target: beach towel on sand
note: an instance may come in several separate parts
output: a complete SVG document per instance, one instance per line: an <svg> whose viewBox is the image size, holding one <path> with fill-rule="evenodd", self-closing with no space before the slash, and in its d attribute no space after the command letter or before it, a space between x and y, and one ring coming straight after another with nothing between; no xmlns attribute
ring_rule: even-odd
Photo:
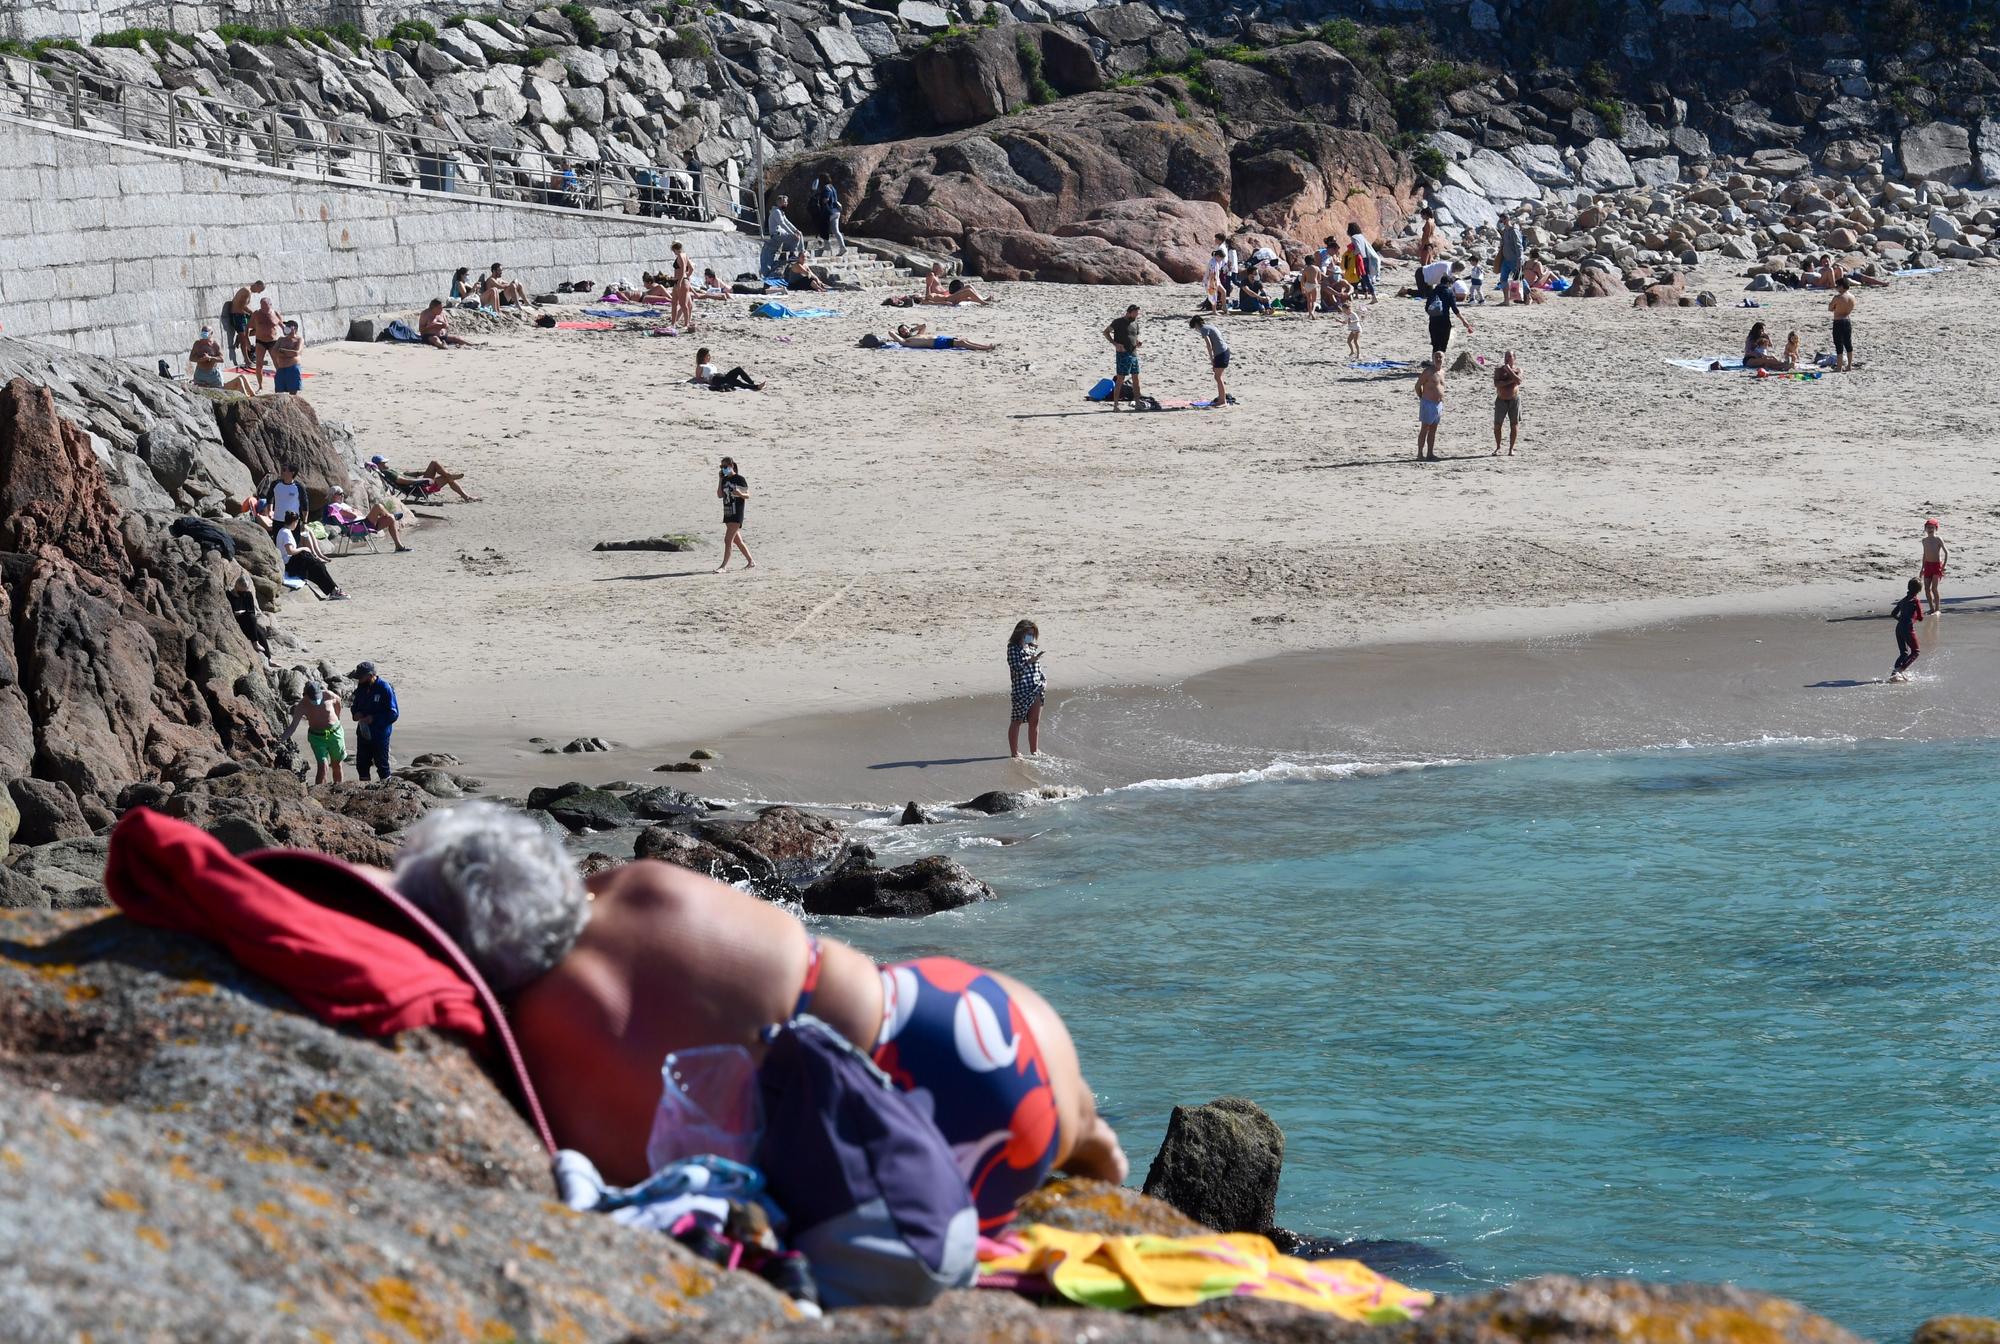
<svg viewBox="0 0 2000 1344"><path fill-rule="evenodd" d="M649 306L636 305L627 307L587 306L582 311L587 318L615 320L657 320L657 313Z"/></svg>
<svg viewBox="0 0 2000 1344"><path fill-rule="evenodd" d="M569 321L554 323L555 329L568 330L599 331L616 329L617 323L607 320L593 320L589 321Z"/></svg>
<svg viewBox="0 0 2000 1344"><path fill-rule="evenodd" d="M402 319L393 319L377 338L378 342L389 341L400 343L422 343L422 336Z"/></svg>
<svg viewBox="0 0 2000 1344"><path fill-rule="evenodd" d="M1932 267L1901 268L1894 272L1895 276L1904 278L1936 274L1944 272L1944 266Z"/></svg>
<svg viewBox="0 0 2000 1344"><path fill-rule="evenodd" d="M1408 1288L1352 1260L1307 1261L1281 1255L1265 1236L1250 1234L1210 1234L1180 1237L1147 1235L1110 1237L1032 1224L1013 1228L998 1239L981 1241L979 1287L1053 1292L1082 1305L1119 1311L1145 1307L1179 1308L1222 1297L1245 1296L1287 1303L1351 1321L1382 1324L1414 1319L1435 1300L1430 1292Z"/></svg>
<svg viewBox="0 0 2000 1344"><path fill-rule="evenodd" d="M1351 369L1369 371L1387 371L1416 368L1417 364L1413 361L1391 360L1354 361L1347 366Z"/></svg>
<svg viewBox="0 0 2000 1344"><path fill-rule="evenodd" d="M752 316L775 319L837 317L841 314L834 310L814 307L794 308L774 300L768 300L752 306L751 311Z"/></svg>
<svg viewBox="0 0 2000 1344"><path fill-rule="evenodd" d="M1669 358L1664 361L1675 367L1698 372L1717 371L1742 371L1745 367L1741 359L1737 357L1702 357L1698 358Z"/></svg>

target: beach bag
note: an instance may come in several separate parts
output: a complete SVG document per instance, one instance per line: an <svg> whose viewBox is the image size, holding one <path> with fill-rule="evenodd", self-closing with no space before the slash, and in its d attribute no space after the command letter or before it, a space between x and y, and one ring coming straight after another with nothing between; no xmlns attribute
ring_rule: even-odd
<svg viewBox="0 0 2000 1344"><path fill-rule="evenodd" d="M976 1273L977 1210L950 1148L932 1120L928 1098L902 1091L856 1047L819 1019L803 1014L787 1025L767 1030L767 1051L757 1076L765 1120L754 1163L765 1174L768 1194L787 1215L790 1246L806 1254L825 1305L924 1305L946 1289L971 1286Z"/></svg>
<svg viewBox="0 0 2000 1344"><path fill-rule="evenodd" d="M1116 387L1115 379L1103 378L1085 393L1087 400L1094 402L1104 402L1110 400Z"/></svg>

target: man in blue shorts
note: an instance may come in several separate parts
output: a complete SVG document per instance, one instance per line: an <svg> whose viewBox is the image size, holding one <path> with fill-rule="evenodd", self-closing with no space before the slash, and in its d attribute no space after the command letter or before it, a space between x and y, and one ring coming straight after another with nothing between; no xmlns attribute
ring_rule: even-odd
<svg viewBox="0 0 2000 1344"><path fill-rule="evenodd" d="M1139 348L1142 343L1136 332L1141 308L1132 303L1121 317L1115 318L1105 327L1103 335L1115 348L1114 380L1110 402L1112 411L1117 411L1119 399L1129 396L1137 410L1141 394Z"/></svg>

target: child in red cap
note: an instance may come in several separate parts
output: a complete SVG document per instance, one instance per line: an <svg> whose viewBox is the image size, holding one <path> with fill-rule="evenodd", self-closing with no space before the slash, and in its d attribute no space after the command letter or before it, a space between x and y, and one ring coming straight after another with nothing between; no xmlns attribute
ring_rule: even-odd
<svg viewBox="0 0 2000 1344"><path fill-rule="evenodd" d="M1940 581L1945 573L1948 551L1940 535L1938 519L1930 518L1925 521L1922 539L1922 570L1924 598L1930 614L1936 617L1941 611Z"/></svg>

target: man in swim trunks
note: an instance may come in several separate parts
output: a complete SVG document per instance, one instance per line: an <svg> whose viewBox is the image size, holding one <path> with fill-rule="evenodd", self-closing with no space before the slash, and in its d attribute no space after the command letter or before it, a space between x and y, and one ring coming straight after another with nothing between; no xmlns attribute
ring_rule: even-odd
<svg viewBox="0 0 2000 1344"><path fill-rule="evenodd" d="M315 785L326 782L330 768L333 783L342 783L342 764L346 757L344 735L340 720L343 707L340 696L309 680L303 689L302 697L294 707L292 718L283 736L289 743L302 720L308 727L307 740L316 762Z"/></svg>
<svg viewBox="0 0 2000 1344"><path fill-rule="evenodd" d="M1121 1182L1129 1172L1115 1135L1098 1115L1064 1022L1037 993L1006 976L940 957L882 967L843 943L814 935L786 909L682 867L640 860L581 881L565 850L520 812L477 801L428 817L411 830L397 864L395 885L457 940L509 1005L514 1031L558 1142L586 1154L613 1183L634 1183L649 1173L646 1152L668 1052L731 1043L761 1055L760 1030L807 1010L865 1049L901 1087L929 1094L937 1124L956 1154L986 1230L1005 1225L1017 1201L1055 1168Z"/></svg>
<svg viewBox="0 0 2000 1344"><path fill-rule="evenodd" d="M255 339L256 351L254 368L258 390L262 391L265 359L271 355L276 344L282 338L284 319L268 298L263 298L251 318L251 330Z"/></svg>
<svg viewBox="0 0 2000 1344"><path fill-rule="evenodd" d="M1121 399L1130 399L1137 410L1141 394L1139 350L1142 342L1137 333L1140 314L1139 304L1128 305L1123 315L1112 320L1103 331L1104 338L1114 346L1115 354L1113 388L1110 400L1111 409L1115 412Z"/></svg>
<svg viewBox="0 0 2000 1344"><path fill-rule="evenodd" d="M1853 367L1853 332L1852 317L1856 304L1849 279L1843 275L1835 284L1836 293L1827 306L1832 316L1832 339L1836 371L1851 371Z"/></svg>
<svg viewBox="0 0 2000 1344"><path fill-rule="evenodd" d="M1493 430L1495 442L1494 456L1501 453L1503 424L1509 428L1509 437L1506 444L1507 455L1513 455L1518 439L1520 412L1520 388L1522 380L1514 351L1505 352L1503 363L1496 367L1494 375L1495 397Z"/></svg>
<svg viewBox="0 0 2000 1344"><path fill-rule="evenodd" d="M1416 394L1418 398L1420 427L1417 445L1417 460L1436 461L1436 437L1440 423L1445 392L1443 376L1444 352L1434 350L1430 361L1423 366L1416 383Z"/></svg>
<svg viewBox="0 0 2000 1344"><path fill-rule="evenodd" d="M239 353L239 364L246 367L252 362L253 354L250 338L251 313L254 296L263 294L264 281L258 280L238 290L225 308L226 334L233 348Z"/></svg>
<svg viewBox="0 0 2000 1344"><path fill-rule="evenodd" d="M195 386L216 390L223 389L223 381L220 375L219 366L224 354L222 347L213 338L211 328L204 326L197 341L193 343L188 355L188 360L194 367L193 381Z"/></svg>
<svg viewBox="0 0 2000 1344"><path fill-rule="evenodd" d="M1921 541L1922 549L1922 576L1925 601L1931 616L1941 615L1941 580L1945 573L1948 559L1948 550L1941 537L1938 520L1926 519Z"/></svg>
<svg viewBox="0 0 2000 1344"><path fill-rule="evenodd" d="M1189 324L1204 340L1217 391L1212 406L1216 409L1225 409L1230 404L1225 385L1226 372L1231 362L1231 353L1223 333L1205 317L1197 315L1190 318Z"/></svg>
<svg viewBox="0 0 2000 1344"><path fill-rule="evenodd" d="M274 366L274 388L276 392L298 394L302 389L302 370L298 367L303 345L298 322L294 320L285 320L280 338L271 344L270 351Z"/></svg>

